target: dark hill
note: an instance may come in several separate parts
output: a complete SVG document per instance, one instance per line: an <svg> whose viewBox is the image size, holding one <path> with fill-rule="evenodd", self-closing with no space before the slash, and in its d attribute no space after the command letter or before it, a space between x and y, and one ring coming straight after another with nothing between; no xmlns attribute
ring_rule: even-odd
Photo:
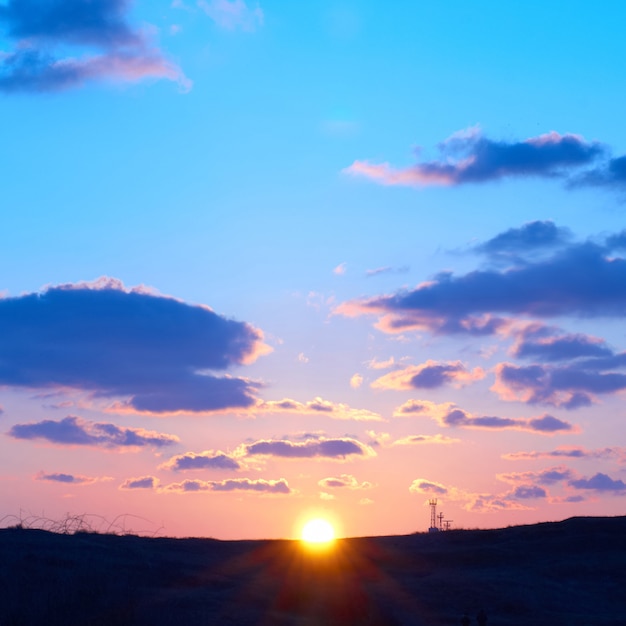
<svg viewBox="0 0 626 626"><path fill-rule="evenodd" d="M221 541L209 539L145 538L80 532L69 535L17 528L0 530L0 626L169 626L218 624L265 625L403 624L419 626L459 625L465 610L475 625L477 612L484 607L490 626L577 626L624 626L626 622L626 517L606 518L574 518L559 522L492 530L457 530L433 534L345 539L326 551L313 553L293 541Z"/></svg>

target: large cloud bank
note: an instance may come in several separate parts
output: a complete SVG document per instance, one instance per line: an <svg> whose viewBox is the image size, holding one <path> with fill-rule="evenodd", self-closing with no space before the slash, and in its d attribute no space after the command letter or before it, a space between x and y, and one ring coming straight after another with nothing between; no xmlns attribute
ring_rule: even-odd
<svg viewBox="0 0 626 626"><path fill-rule="evenodd" d="M71 388L88 391L97 397L128 397L126 409L162 413L182 411L200 412L252 406L257 385L243 378L218 376L213 373L253 360L267 349L260 332L247 324L222 317L205 306L190 305L175 299L150 293L143 289L126 289L117 280L102 280L97 282L50 287L39 293L0 299L0 384L13 387L40 388Z"/></svg>

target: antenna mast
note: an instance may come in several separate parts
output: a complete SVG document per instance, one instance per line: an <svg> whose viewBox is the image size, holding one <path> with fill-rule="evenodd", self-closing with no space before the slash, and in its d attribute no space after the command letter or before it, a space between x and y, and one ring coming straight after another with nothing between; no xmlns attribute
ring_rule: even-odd
<svg viewBox="0 0 626 626"><path fill-rule="evenodd" d="M429 532L437 532L440 530L437 526L437 512L436 514L437 498L433 498L428 501L431 511L431 519L430 523Z"/></svg>

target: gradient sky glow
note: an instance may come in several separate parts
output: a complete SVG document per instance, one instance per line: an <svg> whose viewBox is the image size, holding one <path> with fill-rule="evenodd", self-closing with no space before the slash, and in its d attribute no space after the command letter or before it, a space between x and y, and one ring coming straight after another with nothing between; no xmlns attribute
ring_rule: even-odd
<svg viewBox="0 0 626 626"><path fill-rule="evenodd" d="M626 499L626 332L626 151L623 10L617 3L561 3L320 1L307 3L272 0L0 0L1 205L0 360L0 487L2 515L61 519L68 513L116 518L128 514L130 529L231 539L293 537L306 517L327 516L342 536L400 534L428 528L427 498L436 496L453 527L493 527L587 515L624 515Z"/></svg>

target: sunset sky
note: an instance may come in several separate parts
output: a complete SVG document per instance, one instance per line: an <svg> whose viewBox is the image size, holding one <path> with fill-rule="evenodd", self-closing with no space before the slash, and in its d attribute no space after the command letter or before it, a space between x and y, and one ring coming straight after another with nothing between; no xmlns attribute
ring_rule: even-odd
<svg viewBox="0 0 626 626"><path fill-rule="evenodd" d="M626 148L623 10L616 2L497 2L216 0L0 0L1 267L0 296L0 500L4 526L22 518L58 519L84 513L141 532L229 539L295 537L305 518L325 515L343 536L404 534L429 528L428 498L435 497L454 528L488 528L586 515L624 515L626 500Z"/></svg>

